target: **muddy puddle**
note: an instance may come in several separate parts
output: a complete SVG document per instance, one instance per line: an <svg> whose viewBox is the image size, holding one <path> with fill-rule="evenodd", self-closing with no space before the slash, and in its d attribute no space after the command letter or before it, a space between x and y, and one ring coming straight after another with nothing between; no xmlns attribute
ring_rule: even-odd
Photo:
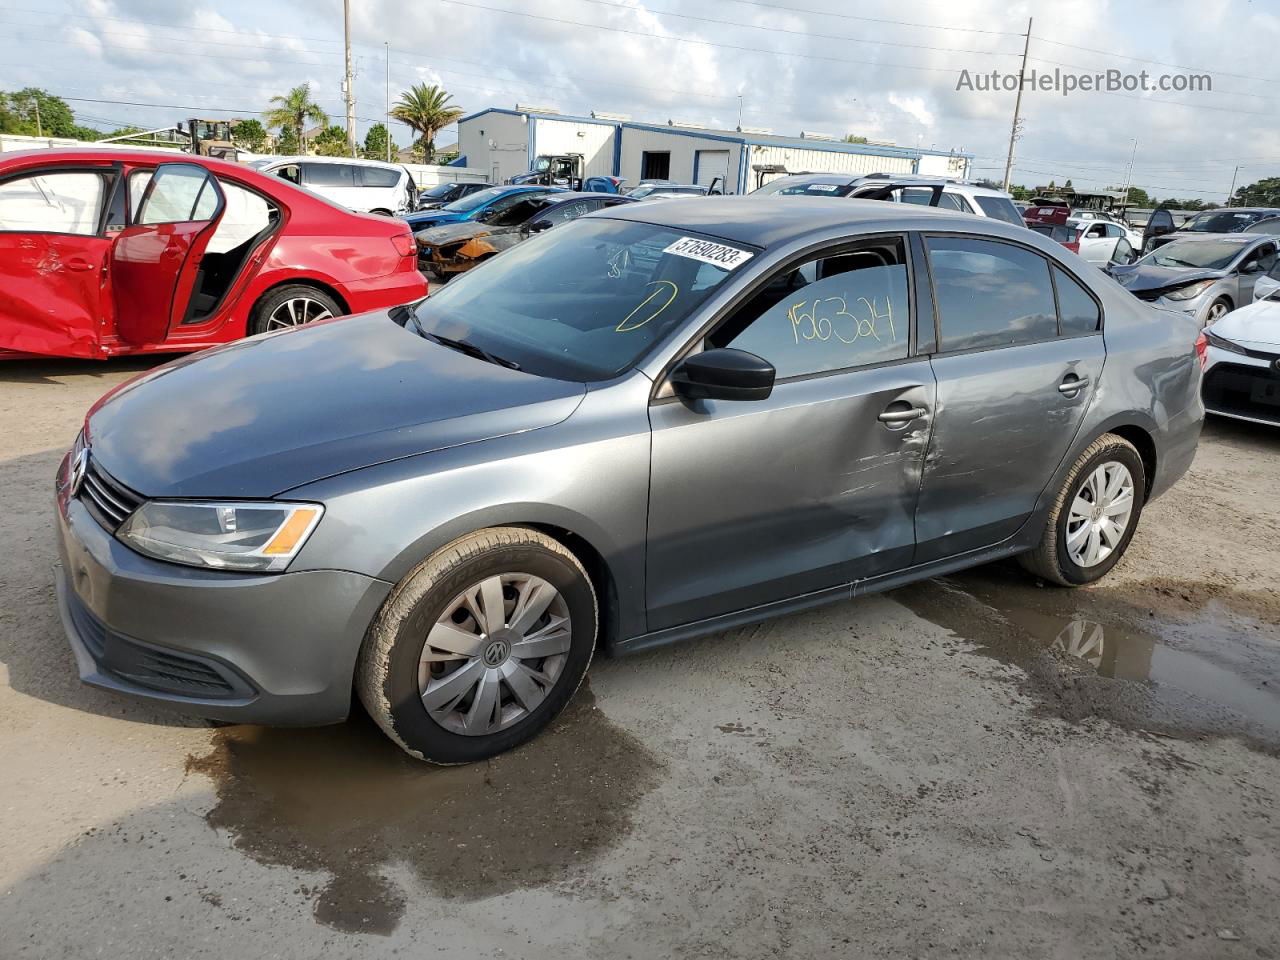
<svg viewBox="0 0 1280 960"><path fill-rule="evenodd" d="M385 935L396 927L411 893L386 880L382 869L392 864L405 864L435 896L473 900L571 878L577 868L627 835L632 807L659 779L662 767L633 736L603 716L585 684L563 715L529 745L483 763L439 769L410 758L391 743L361 710L343 725L305 730L286 730L244 726L219 728L210 755L189 759L188 768L213 778L218 800L206 818L212 827L229 832L237 848L261 863L329 873L330 879L318 889L299 888L311 900L317 921L340 930Z"/></svg>
<svg viewBox="0 0 1280 960"><path fill-rule="evenodd" d="M1068 590L1039 585L1015 564L998 564L907 587L889 595L922 616L976 645L978 652L1024 668L1029 691L1039 700L1042 711L1074 722L1095 715L1127 728L1174 737L1233 736L1268 754L1280 754L1280 627L1273 623L1274 598L1235 591L1206 597L1204 585L1162 581Z"/></svg>

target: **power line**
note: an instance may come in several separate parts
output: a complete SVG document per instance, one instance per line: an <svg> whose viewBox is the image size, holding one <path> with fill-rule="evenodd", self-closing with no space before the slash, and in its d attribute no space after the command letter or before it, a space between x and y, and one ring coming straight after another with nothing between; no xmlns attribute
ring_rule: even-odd
<svg viewBox="0 0 1280 960"><path fill-rule="evenodd" d="M1228 72L1212 68L1188 66L1170 62L1124 54L1114 51L1110 51L1081 46L1051 39L1034 34L1032 38L1045 43L1098 54L1109 57L1175 68L1186 71L1201 71L1234 78L1267 83L1280 83L1280 80Z"/></svg>
<svg viewBox="0 0 1280 960"><path fill-rule="evenodd" d="M868 17L850 14L801 8L766 2L762 0L728 0L741 4L793 13L803 13L887 25L893 25L942 31L964 32L991 35L1019 37L1024 35L1020 32L983 29L948 25L930 24L889 19Z"/></svg>

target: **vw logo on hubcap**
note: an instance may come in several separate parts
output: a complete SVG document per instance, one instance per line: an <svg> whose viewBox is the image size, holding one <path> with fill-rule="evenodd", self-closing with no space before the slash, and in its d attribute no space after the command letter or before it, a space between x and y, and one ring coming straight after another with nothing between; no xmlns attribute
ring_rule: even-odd
<svg viewBox="0 0 1280 960"><path fill-rule="evenodd" d="M502 639L495 639L488 644L483 651L482 658L485 665L491 668L499 666L508 659L511 649L510 643Z"/></svg>

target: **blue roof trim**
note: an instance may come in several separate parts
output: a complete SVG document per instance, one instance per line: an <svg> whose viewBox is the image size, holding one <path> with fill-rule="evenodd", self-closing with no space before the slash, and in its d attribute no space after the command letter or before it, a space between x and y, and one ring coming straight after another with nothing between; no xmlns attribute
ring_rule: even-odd
<svg viewBox="0 0 1280 960"><path fill-rule="evenodd" d="M456 123L462 123L484 115L492 113L536 119L561 120L570 122L602 125L614 127L619 125L617 121L606 120L565 114L522 111L504 108L490 107L459 119Z"/></svg>

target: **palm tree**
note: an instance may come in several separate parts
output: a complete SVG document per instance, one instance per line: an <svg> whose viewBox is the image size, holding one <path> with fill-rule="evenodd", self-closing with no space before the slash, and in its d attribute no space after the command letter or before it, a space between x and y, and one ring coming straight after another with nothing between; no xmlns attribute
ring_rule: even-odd
<svg viewBox="0 0 1280 960"><path fill-rule="evenodd" d="M391 112L392 117L403 122L419 133L422 146L424 163L430 163L434 157L435 150L434 139L439 130L451 124L464 114L464 110L448 103L453 97L444 90L434 85L418 84L403 93Z"/></svg>
<svg viewBox="0 0 1280 960"><path fill-rule="evenodd" d="M275 96L271 98L272 108L264 112L264 117L268 126L291 130L295 133L300 149L305 151L303 133L308 120L322 127L328 126L329 119L325 111L311 99L309 83L304 83L292 89L284 96Z"/></svg>

